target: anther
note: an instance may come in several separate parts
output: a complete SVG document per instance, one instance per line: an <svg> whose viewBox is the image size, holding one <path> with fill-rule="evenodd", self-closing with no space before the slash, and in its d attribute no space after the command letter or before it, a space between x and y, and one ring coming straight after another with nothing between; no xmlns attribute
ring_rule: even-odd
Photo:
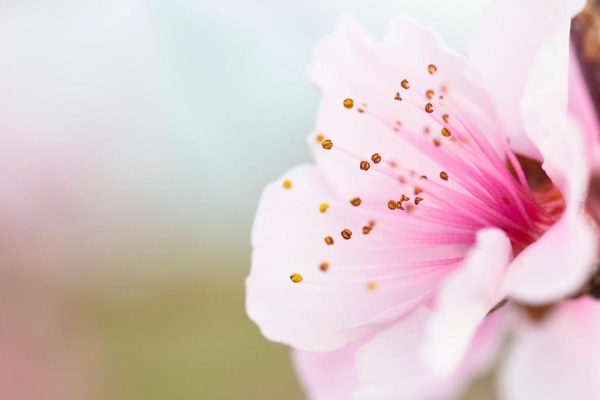
<svg viewBox="0 0 600 400"><path fill-rule="evenodd" d="M399 92L396 92L395 97L394 95L394 100L401 101L402 101L402 98Z"/></svg>
<svg viewBox="0 0 600 400"><path fill-rule="evenodd" d="M322 213L324 213L328 210L329 206L329 204L327 203L321 203L319 207L319 211Z"/></svg>
<svg viewBox="0 0 600 400"><path fill-rule="evenodd" d="M349 229L345 228L341 233L341 235L345 240L349 240L351 238L352 234L352 233Z"/></svg>
<svg viewBox="0 0 600 400"><path fill-rule="evenodd" d="M372 228L374 227L376 223L375 222L374 220L370 220L368 223L368 226Z"/></svg>
<svg viewBox="0 0 600 400"><path fill-rule="evenodd" d="M422 197L416 197L415 200L415 205L417 205L424 200Z"/></svg>
<svg viewBox="0 0 600 400"><path fill-rule="evenodd" d="M394 200L389 200L388 203L388 208L391 210L395 210L397 207L396 201Z"/></svg>
<svg viewBox="0 0 600 400"><path fill-rule="evenodd" d="M415 187L414 192L415 195L417 195L423 192L423 190L419 187Z"/></svg>
<svg viewBox="0 0 600 400"><path fill-rule="evenodd" d="M447 173L443 171L439 173L441 174L439 175L442 180L447 181L448 181L449 177Z"/></svg>
<svg viewBox="0 0 600 400"><path fill-rule="evenodd" d="M409 89L410 87L408 80L404 79L401 83L401 86L405 89Z"/></svg>
<svg viewBox="0 0 600 400"><path fill-rule="evenodd" d="M443 114L442 117L443 121L446 123L450 122L449 121L449 114Z"/></svg>
<svg viewBox="0 0 600 400"><path fill-rule="evenodd" d="M425 94L428 99L432 99L433 98L435 93L434 92L434 91L430 89L428 90L427 90Z"/></svg>
<svg viewBox="0 0 600 400"><path fill-rule="evenodd" d="M364 171L365 171L369 170L370 166L370 163L368 161L364 161L364 160L360 162L360 169Z"/></svg>
<svg viewBox="0 0 600 400"><path fill-rule="evenodd" d="M322 144L323 149L328 150L332 149L333 145L333 143L332 141L328 139L323 141Z"/></svg>
<svg viewBox="0 0 600 400"><path fill-rule="evenodd" d="M425 106L425 111L428 113L433 113L434 109L432 104L431 103L427 103Z"/></svg>
<svg viewBox="0 0 600 400"><path fill-rule="evenodd" d="M381 157L378 153L376 153L372 155L371 160L376 164L380 162L382 158Z"/></svg>
<svg viewBox="0 0 600 400"><path fill-rule="evenodd" d="M401 201L398 201L396 204L397 209L402 210L404 210L404 208Z"/></svg>
<svg viewBox="0 0 600 400"><path fill-rule="evenodd" d="M444 126L441 130L441 134L445 137L449 137L451 136L451 132L446 128Z"/></svg>
<svg viewBox="0 0 600 400"><path fill-rule="evenodd" d="M319 269L324 272L328 271L330 266L329 262L324 261L319 265Z"/></svg>
<svg viewBox="0 0 600 400"><path fill-rule="evenodd" d="M372 227L368 226L363 226L362 231L363 234L366 235L370 233L372 229Z"/></svg>
<svg viewBox="0 0 600 400"><path fill-rule="evenodd" d="M296 273L292 273L290 276L290 280L295 283L299 283L301 282L303 278L300 274Z"/></svg>
<svg viewBox="0 0 600 400"><path fill-rule="evenodd" d="M287 179L283 181L283 184L282 184L285 189L291 189L292 185L292 181L288 179Z"/></svg>
<svg viewBox="0 0 600 400"><path fill-rule="evenodd" d="M436 139L433 140L433 144L437 147L439 147L441 144L440 140L436 138Z"/></svg>
<svg viewBox="0 0 600 400"><path fill-rule="evenodd" d="M334 243L334 241L332 237L330 236L326 236L324 239L325 243L328 245L333 245Z"/></svg>
<svg viewBox="0 0 600 400"><path fill-rule="evenodd" d="M358 197L351 199L350 202L353 206L358 207L362 202L360 198Z"/></svg>
<svg viewBox="0 0 600 400"><path fill-rule="evenodd" d="M437 67L433 64L429 64L431 65L428 65L428 71L430 75L434 75L437 71Z"/></svg>
<svg viewBox="0 0 600 400"><path fill-rule="evenodd" d="M370 282L367 282L366 287L369 291L375 291L377 290L377 286L376 282L372 281L368 281Z"/></svg>
<svg viewBox="0 0 600 400"><path fill-rule="evenodd" d="M317 134L315 138L318 143L324 142L323 141L325 138L323 134L322 133L318 133L320 134Z"/></svg>
<svg viewBox="0 0 600 400"><path fill-rule="evenodd" d="M350 98L345 98L343 102L343 106L348 110L353 108L354 103L352 99Z"/></svg>
<svg viewBox="0 0 600 400"><path fill-rule="evenodd" d="M403 193L400 200L401 202L408 201L411 199L409 197L404 194Z"/></svg>

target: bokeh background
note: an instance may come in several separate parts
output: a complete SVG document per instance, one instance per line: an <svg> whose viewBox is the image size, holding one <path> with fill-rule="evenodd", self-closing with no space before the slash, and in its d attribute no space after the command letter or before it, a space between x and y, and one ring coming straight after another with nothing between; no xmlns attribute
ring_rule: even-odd
<svg viewBox="0 0 600 400"><path fill-rule="evenodd" d="M379 37L395 14L406 14L439 32L456 50L464 52L485 0L382 0L369 2L362 0L101 0L3 0L0 7L0 205L0 398L22 400L127 399L302 399L302 395L290 366L288 349L266 341L244 313L244 279L250 267L249 232L261 188L293 165L310 160L304 138L311 130L319 95L304 78L314 44L333 29L340 14L353 14ZM479 384L470 398L488 398L486 384Z"/></svg>

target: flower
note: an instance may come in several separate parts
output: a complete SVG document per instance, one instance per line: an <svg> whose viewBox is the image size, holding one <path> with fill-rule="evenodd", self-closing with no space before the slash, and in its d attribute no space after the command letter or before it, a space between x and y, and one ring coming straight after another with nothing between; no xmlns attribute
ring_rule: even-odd
<svg viewBox="0 0 600 400"><path fill-rule="evenodd" d="M592 159L588 137L581 133L582 111L569 91L569 31L571 17L583 6L581 1L497 1L492 1L484 13L467 60L448 50L437 37L408 20L396 19L383 43L374 44L353 20L343 19L336 31L319 45L308 73L323 95L315 133L308 138L317 163L295 168L267 187L260 202L252 234L252 271L247 280L247 311L266 337L298 349L294 360L311 399L378 398L438 398L459 394L471 377L489 366L515 308L540 306L560 301L581 289L590 277L596 255L597 238L583 208ZM514 21L507 31L506 21Z"/></svg>

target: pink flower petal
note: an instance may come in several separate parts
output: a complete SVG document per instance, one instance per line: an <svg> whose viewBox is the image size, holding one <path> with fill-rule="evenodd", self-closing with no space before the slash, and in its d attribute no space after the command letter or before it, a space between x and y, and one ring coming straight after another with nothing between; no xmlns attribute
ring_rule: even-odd
<svg viewBox="0 0 600 400"><path fill-rule="evenodd" d="M489 229L478 232L477 243L470 251L468 256L463 265L447 278L437 298L436 308L427 326L427 339L424 349L426 359L435 372L443 376L448 375L460 364L478 328L492 308L502 300L505 295L500 291L503 282L506 270L512 258L512 251L509 239L501 230Z"/></svg>
<svg viewBox="0 0 600 400"><path fill-rule="evenodd" d="M304 350L319 351L333 350L375 332L428 299L444 277L460 261L469 244L417 243L399 235L402 230L394 231L396 219L378 221L370 234L364 235L361 230L373 216L373 211L363 207L353 207L347 199L341 199L329 189L327 181L316 167L300 166L285 174L283 178L269 185L261 198L252 234L253 255L251 273L247 280L247 310L249 315L261 328L266 337ZM339 233L345 227L353 232L351 240L344 240ZM295 272L303 278L301 282L295 283L289 278ZM329 247L323 239L329 234L335 243ZM320 213L320 204L325 202L330 205L326 212ZM325 261L329 263L328 271L321 271L320 264ZM283 188L284 179L291 181L291 189Z"/></svg>
<svg viewBox="0 0 600 400"><path fill-rule="evenodd" d="M297 350L293 352L293 362L298 375L308 399L313 400L335 400L350 399L357 386L357 379L355 369L355 352L364 342L358 342L353 344L332 352L309 352Z"/></svg>
<svg viewBox="0 0 600 400"><path fill-rule="evenodd" d="M590 400L598 398L600 377L600 347L597 342L600 335L600 302L589 298L582 298L562 305L551 314L546 321L536 324L526 324L521 327L500 377L498 388L503 400L529 400L533 399L556 400L573 399Z"/></svg>
<svg viewBox="0 0 600 400"><path fill-rule="evenodd" d="M541 305L556 301L573 294L583 286L591 273L596 255L597 241L596 234L582 216L569 213L562 218L544 235L536 242L530 246L515 259L508 271L505 289L511 298L528 304Z"/></svg>
<svg viewBox="0 0 600 400"><path fill-rule="evenodd" d="M545 159L543 167L561 191L567 203L567 208L562 217L541 237L516 257L507 275L506 290L510 297L531 304L543 304L561 299L574 293L583 286L592 270L597 252L597 235L582 211L582 205L585 197L590 167L586 165L583 136L575 123L565 119L562 124L556 119L556 124L548 129L548 135L540 140L540 147Z"/></svg>
<svg viewBox="0 0 600 400"><path fill-rule="evenodd" d="M493 0L485 10L480 21L472 42L469 61L470 72L491 94L497 105L497 111L504 128L511 139L511 145L516 151L534 158L542 159L535 145L524 133L523 126L530 135L539 120L538 111L545 109L549 115L566 111L567 101L569 36L570 20L585 4L585 0Z"/></svg>
<svg viewBox="0 0 600 400"><path fill-rule="evenodd" d="M430 370L422 358L420 350L423 344L427 324L433 313L422 306L395 325L380 333L358 350L356 360L360 385L355 398L362 399L399 399L422 400L454 398L460 394L474 377L485 372L491 365L503 333L504 317L503 310L486 319L479 329L459 367L450 376L441 378Z"/></svg>

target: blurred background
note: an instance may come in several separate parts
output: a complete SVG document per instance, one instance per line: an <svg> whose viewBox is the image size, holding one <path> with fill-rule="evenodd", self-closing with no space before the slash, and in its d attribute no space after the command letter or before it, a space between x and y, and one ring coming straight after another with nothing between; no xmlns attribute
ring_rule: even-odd
<svg viewBox="0 0 600 400"><path fill-rule="evenodd" d="M302 395L291 368L287 348L266 341L244 313L244 279L250 267L249 234L257 201L265 184L296 164L310 161L304 138L311 131L319 95L305 80L305 70L317 41L332 30L340 14L354 14L379 38L393 15L406 14L439 32L457 51L464 51L485 0L384 0L369 2L354 0L194 0L140 0L68 1L5 0L0 3L0 153L0 277L0 399L147 399L302 399ZM470 397L487 398L483 384Z"/></svg>

